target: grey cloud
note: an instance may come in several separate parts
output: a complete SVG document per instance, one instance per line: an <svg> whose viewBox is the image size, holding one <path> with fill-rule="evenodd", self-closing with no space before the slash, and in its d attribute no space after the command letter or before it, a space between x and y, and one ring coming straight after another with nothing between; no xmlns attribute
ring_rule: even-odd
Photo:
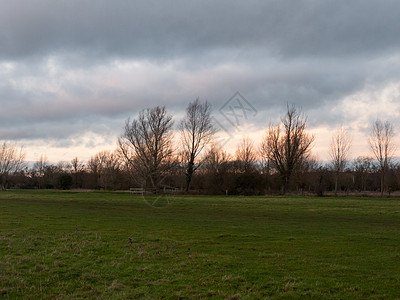
<svg viewBox="0 0 400 300"><path fill-rule="evenodd" d="M71 121L67 122L60 122L56 123L45 121L47 122L30 123L30 122L15 124L14 125L0 128L0 139L8 140L33 139L38 139L42 138L47 139L69 139L78 132L85 132L90 129L90 121L84 124L79 124L79 122L75 122Z"/></svg>
<svg viewBox="0 0 400 300"><path fill-rule="evenodd" d="M327 61L304 60L290 63L279 61L269 65L256 68L251 66L239 66L233 71L229 69L211 69L196 73L175 71L166 75L151 73L141 86L130 86L136 82L130 80L116 87L104 86L103 78L89 79L96 71L86 73L77 80L56 80L50 75L35 75L38 86L32 86L24 90L3 83L0 87L2 98L2 110L0 110L0 121L3 125L14 126L35 122L39 124L43 121L55 123L62 122L73 122L90 119L93 124L101 124L102 118L120 120L122 128L124 118L136 115L140 109L156 105L166 105L173 113L182 111L188 103L197 97L212 102L215 111L239 89L260 112L262 116L273 116L272 111L284 107L288 103L294 103L302 108L305 112L324 109L328 112L343 97L361 89L372 80L377 84L395 78L399 78L400 63L392 60L390 68L386 62L371 62L353 60L350 64L347 60L335 63ZM340 115L331 112L327 114L317 114L309 120L312 126L342 122ZM60 91L49 90L39 85L42 81L59 86ZM384 76L383 68L388 73L388 77ZM30 73L26 75L27 79L31 77ZM27 80L21 77L21 81ZM265 117L260 122L265 121Z"/></svg>
<svg viewBox="0 0 400 300"><path fill-rule="evenodd" d="M96 1L48 1L15 1L3 3L0 15L0 57L4 60L13 60L33 56L47 56L56 53L72 53L80 58L83 54L86 60L107 59L114 57L143 58L158 60L174 58L203 56L220 49L222 53L231 49L245 52L249 49L258 49L266 54L280 57L350 55L355 56L380 52L391 52L397 49L400 44L398 37L400 22L398 15L400 4L396 1L313 1L309 0L297 1L178 1L171 2L147 1Z"/></svg>
<svg viewBox="0 0 400 300"><path fill-rule="evenodd" d="M115 138L121 133L125 118L135 116L142 109L156 105L165 105L173 115L181 115L187 103L199 97L212 103L215 116L219 119L218 110L236 91L240 91L259 112L252 121L260 127L268 126L269 122L278 120L287 103L294 103L308 115L310 127L321 125L333 127L346 121L345 116L335 108L343 98L371 85L377 87L400 80L399 30L400 24L398 1L311 1L168 1L62 1L41 0L37 1L3 1L0 16L0 139L59 139L68 144L82 131ZM118 70L118 64L141 62L142 69Z"/></svg>

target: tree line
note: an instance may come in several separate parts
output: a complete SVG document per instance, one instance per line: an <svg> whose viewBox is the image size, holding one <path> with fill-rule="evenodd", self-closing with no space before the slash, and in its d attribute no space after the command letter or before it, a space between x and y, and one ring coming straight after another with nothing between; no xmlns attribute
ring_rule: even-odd
<svg viewBox="0 0 400 300"><path fill-rule="evenodd" d="M400 165L393 160L395 150L393 125L387 121L375 120L368 141L372 156L349 160L352 140L348 131L342 126L333 133L329 149L330 162L320 162L312 156L312 148L316 137L307 131L307 117L294 106L287 106L287 110L278 123L268 127L260 144L256 145L251 139L244 137L238 145L234 154L229 154L214 139L216 130L212 121L210 104L197 99L188 105L185 116L174 130L174 120L163 105L142 110L136 118L127 120L122 133L117 142L117 148L113 151L102 151L94 155L86 162L81 161L76 157L69 162L49 163L44 155L30 167L26 167L24 150L9 142L4 142L0 149L0 185L2 190L8 188L71 189L127 190L131 188L140 188L143 192L154 193L168 192L174 193L225 194L254 195L296 193L312 193L323 195L328 192L336 194L340 193L378 191L383 195L400 189Z"/></svg>

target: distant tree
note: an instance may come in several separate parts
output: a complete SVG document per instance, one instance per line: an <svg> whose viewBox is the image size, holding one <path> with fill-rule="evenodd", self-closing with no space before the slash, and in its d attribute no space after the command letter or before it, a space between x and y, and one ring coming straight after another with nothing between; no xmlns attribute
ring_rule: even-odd
<svg viewBox="0 0 400 300"><path fill-rule="evenodd" d="M61 172L70 173L72 170L72 164L71 166L70 162L66 161L59 161L56 166L60 171Z"/></svg>
<svg viewBox="0 0 400 300"><path fill-rule="evenodd" d="M75 187L81 187L79 182L80 182L79 178L79 174L82 173L85 167L85 164L76 157L71 160L71 162L72 172L74 176L74 183L73 183Z"/></svg>
<svg viewBox="0 0 400 300"><path fill-rule="evenodd" d="M231 156L225 151L223 149L220 145L216 144L213 144L210 149L209 149L205 155L204 162L204 169L211 173L218 173L223 168L225 163L230 161L231 160Z"/></svg>
<svg viewBox="0 0 400 300"><path fill-rule="evenodd" d="M24 162L25 154L22 148L18 148L15 144L4 142L0 147L0 186L2 191L6 190L7 186L7 182L10 175L14 174L21 171L24 167L25 163Z"/></svg>
<svg viewBox="0 0 400 300"><path fill-rule="evenodd" d="M189 104L186 110L186 115L180 124L179 127L181 134L181 138L183 158L186 165L186 170L185 174L186 180L186 191L189 191L190 186L193 174L201 164L196 163L197 158L204 148L204 147L210 143L215 132L215 130L211 118L211 106L208 102L200 103L198 98L195 101Z"/></svg>
<svg viewBox="0 0 400 300"><path fill-rule="evenodd" d="M335 181L335 185L334 189L336 195L338 190L338 184L340 173L344 171L348 158L351 146L351 138L349 134L345 128L341 125L335 132L332 137L331 144L330 143L329 153L331 161L331 166L334 173Z"/></svg>
<svg viewBox="0 0 400 300"><path fill-rule="evenodd" d="M85 164L81 161L77 158L79 157L76 157L72 159L71 162L72 171L75 173L81 172L84 168Z"/></svg>
<svg viewBox="0 0 400 300"><path fill-rule="evenodd" d="M166 174L173 166L172 130L173 123L172 116L168 115L165 107L155 107L140 111L138 118L131 121L128 119L125 125L125 129L123 134L118 141L120 151L123 157L130 166L134 169L136 174L141 177L143 183L146 188L158 188L161 184L163 179Z"/></svg>
<svg viewBox="0 0 400 300"><path fill-rule="evenodd" d="M35 174L36 179L37 177L38 188L40 189L44 187L44 183L46 171L48 169L49 165L47 158L45 155L41 155L39 159L34 164L32 173Z"/></svg>
<svg viewBox="0 0 400 300"><path fill-rule="evenodd" d="M46 162L42 165L44 165L42 173L36 173L38 178L38 183L41 189L42 188L51 189L56 188L60 188L59 181L59 177L67 172L68 172L69 168L65 162L60 162L56 164L51 164Z"/></svg>
<svg viewBox="0 0 400 300"><path fill-rule="evenodd" d="M320 178L320 173L322 165L318 158L312 155L311 154L308 158L303 161L301 166L297 172L295 177L298 188L303 195L306 191L310 192L313 191L317 192L321 187L319 182Z"/></svg>
<svg viewBox="0 0 400 300"><path fill-rule="evenodd" d="M229 189L229 185L228 181L230 178L229 174L231 162L230 163L231 158L229 154L222 149L219 145L213 144L207 152L204 159L202 166L202 171L205 176L205 184L207 192L213 194L224 194Z"/></svg>
<svg viewBox="0 0 400 300"><path fill-rule="evenodd" d="M352 168L355 173L355 179L357 188L362 191L366 191L367 189L367 182L369 174L371 174L375 169L373 158L364 156L360 156L353 160L352 164Z"/></svg>
<svg viewBox="0 0 400 300"><path fill-rule="evenodd" d="M255 151L253 142L249 137L244 137L241 141L237 146L235 155L234 168L235 174L232 175L235 177L233 192L237 194L248 195L253 195L262 193L265 189L266 182L265 177L260 173L261 165L258 164L256 151Z"/></svg>
<svg viewBox="0 0 400 300"><path fill-rule="evenodd" d="M87 168L89 172L92 184L90 186L95 188L97 189L99 188L100 168L100 162L99 158L95 155L90 158L87 163Z"/></svg>
<svg viewBox="0 0 400 300"><path fill-rule="evenodd" d="M288 190L292 174L301 166L303 161L309 157L315 137L313 135L309 135L306 131L307 120L305 116L296 110L295 106L287 107L287 111L285 115L281 120L281 124L269 127L263 140L261 146L261 152L265 159L269 161L279 174L281 178L281 193L283 194Z"/></svg>
<svg viewBox="0 0 400 300"><path fill-rule="evenodd" d="M383 122L380 120L376 120L373 124L372 131L368 140L371 149L379 165L380 172L381 176L381 186L380 188L382 197L385 189L385 177L387 173L389 164L391 160L395 150L395 146L393 141L394 135L394 131L393 126L389 121Z"/></svg>
<svg viewBox="0 0 400 300"><path fill-rule="evenodd" d="M107 190L113 189L115 186L115 182L118 176L120 169L120 162L119 157L116 152L108 151L100 151L90 158L88 162L88 167L92 174L95 178L96 184L96 188L101 188Z"/></svg>
<svg viewBox="0 0 400 300"><path fill-rule="evenodd" d="M235 158L239 172L244 173L249 173L255 171L256 167L257 158L256 153L254 149L254 145L252 141L247 137L246 137L242 139L242 140L238 145L236 151L236 156Z"/></svg>
<svg viewBox="0 0 400 300"><path fill-rule="evenodd" d="M111 189L115 189L117 186L117 181L120 170L120 162L119 157L115 151L103 151L99 153L101 158L101 162L100 166L101 168L100 172L101 172L100 182L103 188L107 190Z"/></svg>
<svg viewBox="0 0 400 300"><path fill-rule="evenodd" d="M70 188L72 184L72 180L73 180L71 175L67 174L61 174L58 179L58 185L60 189L66 190L70 189Z"/></svg>

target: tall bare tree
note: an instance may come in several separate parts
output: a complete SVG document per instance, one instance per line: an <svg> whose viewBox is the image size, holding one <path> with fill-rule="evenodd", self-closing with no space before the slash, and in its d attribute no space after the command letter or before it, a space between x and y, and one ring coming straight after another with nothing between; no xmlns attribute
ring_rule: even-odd
<svg viewBox="0 0 400 300"><path fill-rule="evenodd" d="M380 120L376 120L373 124L372 131L368 140L371 149L376 159L377 159L381 175L381 195L382 197L385 189L385 179L388 169L389 164L395 151L395 146L393 140L394 136L394 132L393 125L388 121L384 122Z"/></svg>
<svg viewBox="0 0 400 300"><path fill-rule="evenodd" d="M198 168L201 165L195 161L206 145L210 143L215 131L211 118L211 106L208 102L200 103L199 99L196 99L195 101L189 104L186 110L186 115L180 124L179 127L181 133L182 151L184 160L186 164L186 191L189 191L191 181L193 174Z"/></svg>
<svg viewBox="0 0 400 300"><path fill-rule="evenodd" d="M334 172L335 178L335 194L337 194L339 177L341 172L343 172L347 162L350 151L351 145L351 138L349 134L345 128L342 126L335 130L337 131L333 134L329 150L329 153L331 161L332 168Z"/></svg>
<svg viewBox="0 0 400 300"><path fill-rule="evenodd" d="M4 142L0 147L0 186L2 191L6 190L7 184L8 179L9 175L16 173L22 170L25 166L24 162L25 154L22 148L18 148L15 144Z"/></svg>
<svg viewBox="0 0 400 300"><path fill-rule="evenodd" d="M239 171L243 173L248 173L254 170L256 166L255 166L257 158L254 148L254 145L252 141L247 137L246 137L242 139L242 140L238 145L236 151L236 163L237 161Z"/></svg>
<svg viewBox="0 0 400 300"><path fill-rule="evenodd" d="M118 141L120 151L123 157L130 166L135 169L136 173L141 177L143 185L147 188L157 188L162 182L164 176L173 166L172 128L173 125L172 116L167 114L165 107L155 107L140 111L138 118L133 120L128 119L125 125L125 129L123 134Z"/></svg>
<svg viewBox="0 0 400 300"><path fill-rule="evenodd" d="M270 125L262 142L260 150L265 159L267 159L280 175L281 179L281 193L283 194L288 190L292 174L301 166L303 161L310 155L311 150L315 137L306 132L307 119L303 114L296 110L295 106L291 106L287 105L287 112L283 118L281 118L281 124L275 125Z"/></svg>

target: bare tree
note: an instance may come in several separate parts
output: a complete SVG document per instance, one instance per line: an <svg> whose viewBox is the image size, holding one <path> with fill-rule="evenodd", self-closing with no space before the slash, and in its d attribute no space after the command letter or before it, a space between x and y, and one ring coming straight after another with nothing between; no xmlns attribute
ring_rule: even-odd
<svg viewBox="0 0 400 300"><path fill-rule="evenodd" d="M237 146L236 153L236 161L238 165L238 170L243 173L248 173L252 171L254 171L256 163L257 158L254 149L254 145L252 141L247 137L243 138L239 145Z"/></svg>
<svg viewBox="0 0 400 300"><path fill-rule="evenodd" d="M207 151L204 157L204 160L201 167L201 171L204 176L204 185L208 193L215 194L228 193L229 186L229 182L232 176L229 176L231 163L231 158L229 154L223 150L219 144L213 144Z"/></svg>
<svg viewBox="0 0 400 300"><path fill-rule="evenodd" d="M118 173L120 170L120 162L118 154L116 152L108 151L100 151L90 158L88 162L88 166L91 173L95 176L96 182L96 188L101 188L107 190L111 189L114 185L117 178Z"/></svg>
<svg viewBox="0 0 400 300"><path fill-rule="evenodd" d="M315 138L313 135L309 135L306 131L307 120L305 116L296 110L294 106L289 107L288 104L286 114L281 120L281 124L275 125L270 125L262 142L260 150L265 159L268 159L272 165L280 175L282 184L281 185L281 193L283 194L288 190L292 174L301 166L303 161L309 156Z"/></svg>
<svg viewBox="0 0 400 300"><path fill-rule="evenodd" d="M394 131L393 126L389 121L382 122L381 120L376 120L373 124L372 132L368 140L371 149L374 155L378 162L381 175L381 195L382 197L385 189L385 179L388 169L389 164L395 151L395 146L393 142L394 135Z"/></svg>
<svg viewBox="0 0 400 300"><path fill-rule="evenodd" d="M56 166L60 171L61 172L66 173L70 173L72 170L72 164L71 166L70 162L66 161L59 161Z"/></svg>
<svg viewBox="0 0 400 300"><path fill-rule="evenodd" d="M36 161L33 166L33 172L37 178L38 180L38 185L39 189L43 188L44 184L45 174L47 169L50 165L49 164L46 156L45 155L41 155L39 159L39 160Z"/></svg>
<svg viewBox="0 0 400 300"><path fill-rule="evenodd" d="M95 155L90 158L87 163L87 167L90 173L91 172L93 174L97 174L99 172L100 166L100 162L97 156Z"/></svg>
<svg viewBox="0 0 400 300"><path fill-rule="evenodd" d="M173 125L172 116L168 115L165 107L156 107L140 111L138 118L132 121L128 119L125 125L125 130L123 135L119 138L118 142L120 151L126 161L136 172L141 178L143 183L146 188L157 188L161 183L167 171L171 169L173 165L173 161L172 134L171 130Z"/></svg>
<svg viewBox="0 0 400 300"><path fill-rule="evenodd" d="M342 126L335 130L337 131L333 134L329 150L329 153L331 161L332 168L334 172L335 180L335 195L337 194L339 177L341 172L343 172L347 162L351 146L351 138L349 134L345 128Z"/></svg>
<svg viewBox="0 0 400 300"><path fill-rule="evenodd" d="M200 164L195 162L197 158L207 144L209 144L215 132L211 119L211 106L208 102L200 103L198 98L195 101L189 104L186 110L186 117L180 124L179 128L181 132L182 150L184 162L186 163L186 190L188 193L192 179L193 173L199 168Z"/></svg>
<svg viewBox="0 0 400 300"><path fill-rule="evenodd" d="M356 175L354 179L357 183L358 189L361 191L366 191L367 189L367 181L368 175L374 172L375 165L372 157L360 156L355 159L354 159L352 164L352 168Z"/></svg>
<svg viewBox="0 0 400 300"><path fill-rule="evenodd" d="M3 191L6 190L8 178L10 174L14 174L20 171L24 168L24 162L25 154L22 148L18 148L16 145L5 142L0 146L0 186Z"/></svg>
<svg viewBox="0 0 400 300"><path fill-rule="evenodd" d="M226 152L225 152L219 144L213 144L210 148L205 155L203 169L209 174L214 174L221 173L222 169L226 169L225 165L231 160L231 156Z"/></svg>
<svg viewBox="0 0 400 300"><path fill-rule="evenodd" d="M74 175L74 183L75 187L81 187L81 182L79 185L78 182L79 174L83 171L85 166L83 162L78 159L78 157L76 157L71 160L72 171Z"/></svg>
<svg viewBox="0 0 400 300"><path fill-rule="evenodd" d="M110 151L102 151L96 154L98 158L99 164L100 182L100 186L106 190L109 190L114 184L117 178L119 170L120 163L118 155L114 152Z"/></svg>
<svg viewBox="0 0 400 300"><path fill-rule="evenodd" d="M77 158L79 157L76 157L72 159L71 162L72 171L75 173L81 172L84 168L85 164L81 161Z"/></svg>

